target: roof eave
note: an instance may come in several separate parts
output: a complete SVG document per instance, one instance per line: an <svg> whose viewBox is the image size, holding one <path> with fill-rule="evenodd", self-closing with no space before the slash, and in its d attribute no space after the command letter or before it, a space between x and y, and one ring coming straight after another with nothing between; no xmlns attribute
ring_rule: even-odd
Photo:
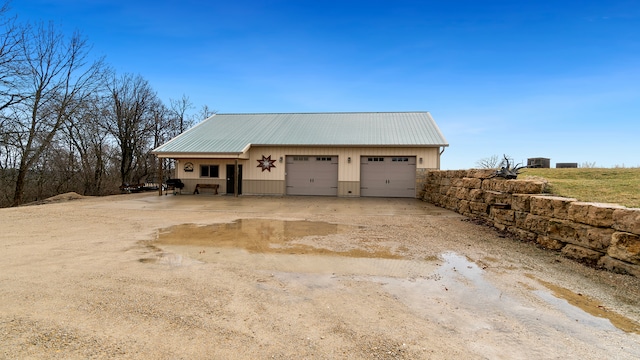
<svg viewBox="0 0 640 360"><path fill-rule="evenodd" d="M446 147L450 145L447 142L442 144L252 144L252 146L257 147L348 147L352 148L363 147L401 147L405 148L418 147Z"/></svg>
<svg viewBox="0 0 640 360"><path fill-rule="evenodd" d="M166 152L154 150L150 152L160 158L172 158L176 159L183 158L226 158L233 159L237 158L248 159L248 153L251 147L327 147L366 148L376 147L379 148L429 148L448 147L450 144L445 143L441 144L247 144L243 150L239 152Z"/></svg>
<svg viewBox="0 0 640 360"><path fill-rule="evenodd" d="M171 158L175 159L194 158L212 158L243 159L248 159L247 152L235 152L231 153L225 152L224 153L220 152L151 152L159 158Z"/></svg>

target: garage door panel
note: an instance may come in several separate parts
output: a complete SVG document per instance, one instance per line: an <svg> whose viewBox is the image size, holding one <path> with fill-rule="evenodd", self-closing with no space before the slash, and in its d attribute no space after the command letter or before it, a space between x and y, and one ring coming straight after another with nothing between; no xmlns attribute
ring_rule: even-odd
<svg viewBox="0 0 640 360"><path fill-rule="evenodd" d="M382 197L415 197L415 187L416 157L399 157L361 157L361 196Z"/></svg>
<svg viewBox="0 0 640 360"><path fill-rule="evenodd" d="M337 156L287 156L286 181L288 195L314 195L337 196L338 182L338 165Z"/></svg>

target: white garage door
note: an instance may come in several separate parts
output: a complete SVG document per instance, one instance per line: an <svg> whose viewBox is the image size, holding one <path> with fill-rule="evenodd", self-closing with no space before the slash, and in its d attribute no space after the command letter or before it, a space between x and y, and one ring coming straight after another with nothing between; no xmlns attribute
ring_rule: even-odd
<svg viewBox="0 0 640 360"><path fill-rule="evenodd" d="M361 157L361 196L380 197L416 197L416 182L415 178L416 170L416 158L403 156L385 157Z"/></svg>
<svg viewBox="0 0 640 360"><path fill-rule="evenodd" d="M314 195L337 196L338 186L338 156L286 156L286 183L288 195Z"/></svg>

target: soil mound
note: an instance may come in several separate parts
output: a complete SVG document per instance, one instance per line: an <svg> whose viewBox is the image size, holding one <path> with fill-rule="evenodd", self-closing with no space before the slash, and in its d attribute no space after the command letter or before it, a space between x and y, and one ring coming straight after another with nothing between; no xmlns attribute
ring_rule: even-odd
<svg viewBox="0 0 640 360"><path fill-rule="evenodd" d="M45 201L48 202L54 202L67 201L81 199L86 197L75 192L67 192L69 193L60 194L46 199Z"/></svg>

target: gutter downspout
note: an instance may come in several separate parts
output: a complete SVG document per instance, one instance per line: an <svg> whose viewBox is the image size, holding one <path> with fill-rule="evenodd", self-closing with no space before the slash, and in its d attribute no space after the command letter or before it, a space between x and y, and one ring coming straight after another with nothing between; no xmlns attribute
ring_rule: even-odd
<svg viewBox="0 0 640 360"><path fill-rule="evenodd" d="M444 152L446 148L446 147L443 146L441 152L440 150L439 155L437 159L438 160L437 169L440 170L441 166L440 162L441 156Z"/></svg>

